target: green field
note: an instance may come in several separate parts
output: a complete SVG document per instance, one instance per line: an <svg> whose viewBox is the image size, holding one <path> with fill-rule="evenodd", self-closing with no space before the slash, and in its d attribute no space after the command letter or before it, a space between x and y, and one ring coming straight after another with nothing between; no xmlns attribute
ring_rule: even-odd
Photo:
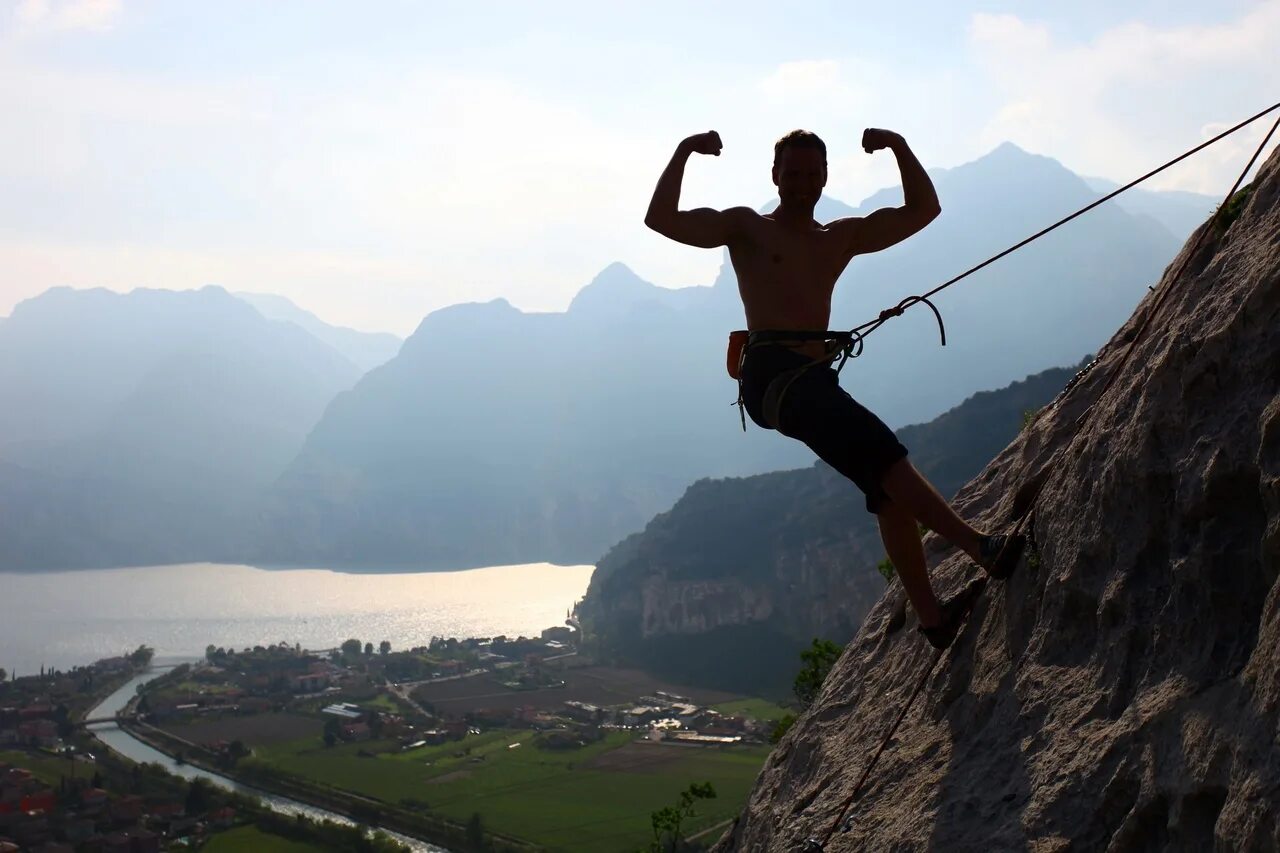
<svg viewBox="0 0 1280 853"><path fill-rule="evenodd" d="M255 853L325 853L328 848L291 840L278 836L265 833L253 826L243 826L213 835L201 849L205 853L244 853L249 850Z"/></svg>
<svg viewBox="0 0 1280 853"><path fill-rule="evenodd" d="M370 699L364 700L358 703L363 708L374 708L379 709L396 714L401 714L404 710L392 697L384 693L381 693Z"/></svg>
<svg viewBox="0 0 1280 853"><path fill-rule="evenodd" d="M790 713L794 715L795 711L762 699L745 699L711 706L715 710L729 716L743 716L763 721L776 721Z"/></svg>
<svg viewBox="0 0 1280 853"><path fill-rule="evenodd" d="M18 750L0 751L0 763L6 763L26 769L42 782L56 788L62 777L91 778L96 769L94 765L42 753L26 752Z"/></svg>
<svg viewBox="0 0 1280 853"><path fill-rule="evenodd" d="M372 757L358 757L358 750L374 751L383 745L375 743L317 747L313 739L261 748L256 759L304 777L394 803L409 798L427 803L432 811L464 822L478 811L486 828L531 841L553 850L611 853L643 847L651 836L650 812L675 803L680 792L693 782L711 781L719 797L700 803L691 830L728 820L739 812L768 753L768 746L720 748L637 743L634 733L611 733L601 742L575 750L551 751L536 748L529 731L495 731L446 745Z"/></svg>

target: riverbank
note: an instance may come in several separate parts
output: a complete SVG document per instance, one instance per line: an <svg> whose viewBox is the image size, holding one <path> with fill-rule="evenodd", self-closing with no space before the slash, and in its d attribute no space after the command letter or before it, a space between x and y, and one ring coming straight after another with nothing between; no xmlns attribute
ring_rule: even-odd
<svg viewBox="0 0 1280 853"><path fill-rule="evenodd" d="M300 816L320 827L332 823L354 828L364 825L339 812L328 810L300 799L292 799L255 786L242 784L218 771L187 763L176 763L173 756L155 748L114 723L91 727L89 732L115 759L137 766L149 765L164 773L192 782L201 778L222 789L255 801L267 812L283 815L290 820ZM93 717L114 716L121 710L132 706L138 699L137 686L164 676L145 672L132 679L90 712ZM449 853L448 849L412 836L384 830L392 839L415 853Z"/></svg>
<svg viewBox="0 0 1280 853"><path fill-rule="evenodd" d="M220 764L218 755L205 748L145 723L123 723L119 726L136 739L173 760L234 781L245 788L300 801L314 807L341 815L354 823L375 826L427 843L465 848L469 843L466 824L412 812L375 799L291 775L267 772L267 767L248 772L240 768L229 768ZM486 832L486 841L493 853L529 853L539 848L515 838Z"/></svg>

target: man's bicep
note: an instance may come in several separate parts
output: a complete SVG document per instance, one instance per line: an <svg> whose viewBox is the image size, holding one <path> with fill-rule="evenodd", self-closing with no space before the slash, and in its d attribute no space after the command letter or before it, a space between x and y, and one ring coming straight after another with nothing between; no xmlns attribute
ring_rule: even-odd
<svg viewBox="0 0 1280 853"><path fill-rule="evenodd" d="M732 208L721 211L710 208L700 208L686 211L680 211L659 229L665 236L688 245L705 248L713 248L728 245L741 233L742 227L743 208Z"/></svg>
<svg viewBox="0 0 1280 853"><path fill-rule="evenodd" d="M918 221L906 214L905 208L882 208L864 217L850 221L848 249L852 255L876 252L896 244L917 232L923 227Z"/></svg>

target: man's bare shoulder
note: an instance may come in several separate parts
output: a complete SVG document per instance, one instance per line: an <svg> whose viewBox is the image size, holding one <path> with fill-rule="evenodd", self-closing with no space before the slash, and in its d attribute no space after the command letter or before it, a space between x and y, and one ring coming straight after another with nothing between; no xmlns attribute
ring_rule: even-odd
<svg viewBox="0 0 1280 853"><path fill-rule="evenodd" d="M732 218L736 223L746 225L766 221L762 215L752 208L747 206L736 206L727 208L721 213Z"/></svg>
<svg viewBox="0 0 1280 853"><path fill-rule="evenodd" d="M736 242L743 245L758 242L762 236L762 229L768 226L769 220L754 209L747 206L735 206L723 210L722 214L730 223Z"/></svg>
<svg viewBox="0 0 1280 853"><path fill-rule="evenodd" d="M851 233L862 227L865 223L865 217L861 216L850 216L832 220L822 227L833 233Z"/></svg>

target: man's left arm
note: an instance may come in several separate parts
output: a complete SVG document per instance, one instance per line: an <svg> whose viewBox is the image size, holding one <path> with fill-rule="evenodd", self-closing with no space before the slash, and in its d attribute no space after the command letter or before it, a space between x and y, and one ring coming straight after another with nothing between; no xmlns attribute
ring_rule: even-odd
<svg viewBox="0 0 1280 853"><path fill-rule="evenodd" d="M900 242L921 230L940 214L941 209L932 181L901 135L887 130L869 129L864 132L863 141L864 150L869 153L888 147L895 154L901 175L905 203L900 207L880 209L865 217L840 220L841 229L848 239L847 248L849 256L879 251Z"/></svg>

